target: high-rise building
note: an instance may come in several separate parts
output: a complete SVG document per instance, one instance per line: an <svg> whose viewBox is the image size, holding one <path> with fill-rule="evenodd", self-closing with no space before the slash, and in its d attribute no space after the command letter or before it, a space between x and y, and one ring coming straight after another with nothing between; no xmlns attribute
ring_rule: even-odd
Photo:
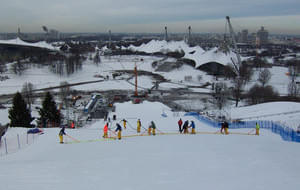
<svg viewBox="0 0 300 190"><path fill-rule="evenodd" d="M242 30L241 37L241 42L244 43L248 43L248 30L246 29L244 30Z"/></svg>
<svg viewBox="0 0 300 190"><path fill-rule="evenodd" d="M259 45L263 45L268 44L268 31L264 29L263 25L261 28L257 33L257 37L259 41Z"/></svg>

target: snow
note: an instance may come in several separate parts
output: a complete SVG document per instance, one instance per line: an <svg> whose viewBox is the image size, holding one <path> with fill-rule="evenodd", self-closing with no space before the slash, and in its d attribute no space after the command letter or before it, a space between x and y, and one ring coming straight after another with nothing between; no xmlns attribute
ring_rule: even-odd
<svg viewBox="0 0 300 190"><path fill-rule="evenodd" d="M88 127L77 129L66 129L67 134L81 141L80 143L74 143L69 137L64 139L72 144L59 144L57 135L60 129L44 129L45 133L38 138L33 144L14 153L0 157L0 165L1 169L0 180L1 186L7 190L26 189L38 190L63 189L135 189L193 189L197 188L210 189L270 189L274 190L285 189L298 189L300 184L298 179L300 166L298 159L300 155L299 144L282 141L280 137L265 130L261 130L261 136L204 134L210 131L214 133L215 129L195 120L196 130L203 133L195 135L182 135L174 133L178 130L177 123L180 116L184 121L194 119L179 112L177 116L169 110L169 108L158 102L151 103L146 101L141 104L132 104L128 102L116 105L117 122L124 118L128 121L128 128L123 131L123 135L135 134L136 120L140 118L145 128L152 119L156 123L158 136L141 136L125 137L120 140L105 140L101 139L104 122L100 120ZM171 134L167 135L159 135L159 131ZM19 130L20 133L24 132L22 128L17 128L15 132ZM161 117L162 112L166 113L168 117Z"/></svg>
<svg viewBox="0 0 300 190"><path fill-rule="evenodd" d="M273 121L279 123L281 123L287 126L291 127L296 130L297 128L300 124L299 116L300 110L300 103L290 102L273 102L271 103L266 103L250 106L234 108L231 111L231 117L232 119L253 120L266 120Z"/></svg>
<svg viewBox="0 0 300 190"><path fill-rule="evenodd" d="M24 42L24 41L19 38L15 38L17 39L5 40L0 40L0 44L7 44L11 45L26 46L35 47L58 51L60 49L58 48L53 46L44 41L33 43Z"/></svg>
<svg viewBox="0 0 300 190"><path fill-rule="evenodd" d="M237 57L235 53L231 51L227 53L221 52L223 51L218 50L218 48L213 48L207 51L205 51L199 46L191 47L184 41L170 41L168 42L164 40L152 40L146 44L143 44L137 47L132 45L127 48L123 47L121 48L124 49L129 49L133 51L137 51L149 53L161 52L165 53L170 52L174 52L176 51L181 52L181 51L185 53L184 58L187 58L195 61L196 63L196 68L204 64L211 62L216 62L223 65L227 65L232 64L232 60L236 62L237 62Z"/></svg>
<svg viewBox="0 0 300 190"><path fill-rule="evenodd" d="M288 75L285 74L288 72L288 68L284 67L276 66L271 67L273 68L268 68L271 74L271 78L267 85L271 85L279 94L284 95L288 95L288 84L290 83L290 79ZM249 90L255 83L260 84L256 81L259 77L260 70L256 70L258 71L254 71L254 73L252 77L252 82L250 82L246 87L246 91L247 89Z"/></svg>
<svg viewBox="0 0 300 190"><path fill-rule="evenodd" d="M119 140L106 140L102 138L102 132L105 122L99 119L93 123L88 123L81 128L73 129L66 129L66 133L81 142L77 143L70 138L64 137L66 144L58 144L58 128L45 128L43 134L30 145L25 146L21 145L21 149L6 154L2 143L0 147L0 184L6 190L30 189L35 190L70 189L74 190L89 189L163 189L223 189L227 190L280 189L299 189L300 183L299 179L300 162L299 143L283 141L281 137L266 129L262 129L259 136L247 135L251 129L229 129L230 135L221 135L217 133L218 129L213 128L191 116L184 116L185 112L172 112L170 108L161 103L144 101L140 104L133 104L129 102L115 104L116 110L109 115L110 119L116 114L117 120L112 122L110 127L115 129L115 124L125 118L128 122L127 129L123 131L123 138ZM168 81L160 84L158 89L186 88L190 85L202 84L213 81L212 77L190 66L183 66L168 73L160 72L155 72L151 65L153 61L158 61L162 58L146 56L115 56L105 57L101 56L102 61L98 66L89 61L85 61L82 66L82 70L68 76L59 76L50 72L47 67L33 67L27 70L20 76L6 72L10 79L1 82L0 94L14 93L21 90L24 82L32 82L36 88L44 88L58 85L64 81L71 83L103 80L98 82L71 87L73 89L90 91L99 90L122 89L134 89L134 78L127 73L112 80L112 73L117 70L132 70L135 64L141 70L152 72L163 75ZM231 119L256 120L271 120L296 129L300 122L300 104L293 102L274 102L251 106L237 107L229 107L228 113ZM282 67L271 67L272 78L269 83L283 94L287 91L288 80L287 69ZM180 117L184 120L195 120L197 135L187 135L179 134L177 122ZM136 121L141 118L143 134L152 120L156 123L158 136L137 136L135 131ZM179 100L175 102L188 108L210 110L207 106L208 102L204 103L198 99ZM203 59L224 61L228 58L220 53L214 53L214 49L205 52L199 48L195 53L186 56L201 54ZM4 137L10 143L17 143L16 136L25 137L27 129L21 128L9 128ZM182 43L169 43L170 47L157 41L157 49L163 49L191 51ZM153 87L152 77L143 75L138 78L139 90ZM0 109L0 123L5 124L9 122L8 109ZM196 92L209 92L211 89L188 88ZM255 84L259 71L255 71L252 83L248 87ZM95 75L109 76L109 80L94 78ZM192 75L192 81L183 80L186 75ZM154 48L144 45L144 50L150 50ZM38 116L37 110L33 110L33 116ZM9 103L4 105L9 108ZM115 136L111 131L110 136ZM201 76L200 82L197 76Z"/></svg>
<svg viewBox="0 0 300 190"><path fill-rule="evenodd" d="M211 62L216 62L223 65L228 65L232 64L232 59L236 64L237 60L236 54L231 51L227 53L221 52L223 51L218 50L218 48L213 48L205 52L200 55L188 55L187 58L193 59L196 63L196 68L204 64Z"/></svg>

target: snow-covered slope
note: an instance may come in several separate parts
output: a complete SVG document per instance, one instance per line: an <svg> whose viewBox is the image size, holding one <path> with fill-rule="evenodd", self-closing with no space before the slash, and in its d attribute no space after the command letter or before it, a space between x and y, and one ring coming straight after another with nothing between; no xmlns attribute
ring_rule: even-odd
<svg viewBox="0 0 300 190"><path fill-rule="evenodd" d="M268 103L258 104L257 105L242 107L235 108L231 109L231 117L232 119L253 120L267 120L277 122L293 128L296 130L297 128L300 124L300 117L299 119L300 111L300 103L290 102L272 102Z"/></svg>
<svg viewBox="0 0 300 190"><path fill-rule="evenodd" d="M67 129L65 133L81 141L80 143L66 144L59 144L57 135L60 129L45 129L45 134L41 135L35 143L15 153L0 157L0 184L7 190L29 189L34 190L70 189L75 190L90 189L126 189L163 190L170 189L174 190L191 189L213 189L236 190L270 189L274 190L285 189L297 190L300 186L299 175L300 165L298 159L300 157L299 144L282 141L280 137L262 129L261 136L204 134L190 135L171 134L167 135L125 137L121 140L105 140L101 139L104 122L100 120L89 127L78 129ZM180 116L183 120L191 120L191 117L184 117L183 113L175 114L169 111L168 107L158 103L145 102L141 104L132 104L128 102L123 104L116 104L117 123L124 118L129 121L127 129L123 130L124 134L134 134L137 118L141 119L143 127L147 127L148 122L152 120L156 122L158 132L174 132L178 131L177 122ZM217 131L207 126L199 121L195 121L197 132ZM162 110L166 113L167 117L161 117ZM72 143L71 138L65 137L66 141Z"/></svg>

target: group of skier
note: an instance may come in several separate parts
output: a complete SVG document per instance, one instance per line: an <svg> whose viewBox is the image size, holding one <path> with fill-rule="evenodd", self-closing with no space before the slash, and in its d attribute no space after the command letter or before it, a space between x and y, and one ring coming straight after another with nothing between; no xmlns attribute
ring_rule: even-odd
<svg viewBox="0 0 300 190"><path fill-rule="evenodd" d="M179 133L188 134L188 133L195 134L196 134L195 125L194 121L190 121L190 125L188 120L187 120L183 123L181 117L178 121ZM122 133L122 126L118 123L116 123L116 127L115 130L111 130L109 127L110 122L106 122L103 128L103 138L108 138L108 131L110 131L116 135L119 140L122 138L121 131ZM154 122L155 121L151 121L149 125L147 130L143 127L148 133L148 135L156 135L156 126ZM225 121L221 123L221 126L220 133L225 134L229 134L228 130L229 126L228 122ZM62 127L61 131L60 129L59 135L60 143L63 143L63 136L66 135L65 131L65 127ZM142 125L140 118L137 121L137 127L136 129L137 133L141 133L141 129ZM259 131L260 127L258 123L256 123L255 130L256 130L255 135L259 135ZM128 122L128 121L124 119L120 121L123 123L123 127L125 130ZM191 132L189 132L189 128L191 128Z"/></svg>
<svg viewBox="0 0 300 190"><path fill-rule="evenodd" d="M178 122L179 132L182 133L186 134L189 133L189 130L187 129L191 128L191 134L196 134L195 125L194 121L191 121L191 123L189 126L189 121L187 120L183 123L182 119L180 118Z"/></svg>
<svg viewBox="0 0 300 190"><path fill-rule="evenodd" d="M156 126L154 122L155 121L151 121L148 128L148 134L151 135L155 135L156 133ZM119 140L123 137L121 137L122 127L119 123L116 123L116 130L111 132L116 133L117 137ZM108 138L108 130L112 131L108 128L109 123L107 122L104 127L103 130L103 138ZM137 129L136 127L137 133L141 133L141 128L142 126L141 121L139 118L137 121ZM124 119L120 121L123 123L123 127L125 130L128 122L128 121Z"/></svg>

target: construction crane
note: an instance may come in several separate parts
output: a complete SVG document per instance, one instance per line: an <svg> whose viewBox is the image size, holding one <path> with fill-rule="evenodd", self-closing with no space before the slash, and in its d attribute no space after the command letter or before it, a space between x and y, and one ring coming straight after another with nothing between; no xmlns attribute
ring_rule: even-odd
<svg viewBox="0 0 300 190"><path fill-rule="evenodd" d="M236 73L239 77L240 72L239 71L241 64L241 58L238 52L237 45L235 37L236 36L234 32L233 28L230 21L230 17L228 16L226 16L226 19L228 23L230 34L232 41L232 42L234 46L234 50L236 54L237 58L237 64L233 59L232 62Z"/></svg>
<svg viewBox="0 0 300 190"><path fill-rule="evenodd" d="M135 96L138 97L137 83L137 76L138 78L137 74L138 76L137 71L137 67L135 62L134 72L135 76Z"/></svg>

